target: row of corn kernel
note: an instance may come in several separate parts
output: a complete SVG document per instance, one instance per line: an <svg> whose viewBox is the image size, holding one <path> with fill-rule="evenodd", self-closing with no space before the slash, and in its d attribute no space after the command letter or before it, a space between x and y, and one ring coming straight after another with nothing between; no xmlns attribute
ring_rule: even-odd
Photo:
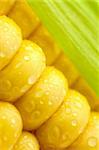
<svg viewBox="0 0 99 150"><path fill-rule="evenodd" d="M14 20L20 27L22 31L23 35L24 38L28 38L35 42L42 48L43 48L45 54L47 58L47 63L48 65L52 64L55 59L56 59L60 52L60 50L56 44L53 40L50 35L47 31L41 24L39 19L31 9L28 5L25 0L17 0L14 6L8 14L8 16Z"/></svg>
<svg viewBox="0 0 99 150"><path fill-rule="evenodd" d="M0 106L0 149L5 150L9 150L16 149L20 150L24 149L28 150L32 149L39 150L38 142L37 141L35 137L31 134L27 132L26 133L22 132L23 125L21 117L17 109L11 104L3 101L11 101L11 102L16 99L22 95L31 87L33 83L37 81L37 80L41 74L45 67L45 57L41 49L35 44L29 41L22 41L22 37L20 28L10 19L5 16L0 16L0 101L1 99ZM30 56L32 58L29 60ZM28 83L27 85L27 81L28 79ZM13 147L15 144L15 148ZM31 69L30 67L31 64Z"/></svg>
<svg viewBox="0 0 99 150"><path fill-rule="evenodd" d="M23 125L24 129L29 130L36 130L36 135L38 139L43 150L47 150L50 149L55 150L64 149L70 146L69 149L74 150L83 149L87 149L89 150L93 148L97 150L99 149L99 135L97 132L99 129L99 114L94 112L90 114L90 108L86 99L82 95L75 91L68 89L67 81L63 74L59 71L53 67L45 67L45 60L44 55L41 49L35 44L29 41L24 40L21 45L17 53L13 58L9 60L6 67L4 65L0 73L0 99L3 101L8 101L12 102L16 101L15 105L18 109L21 115L23 121ZM1 106L1 126L5 125L5 128L9 130L9 135L5 136L5 145L8 146L8 142L11 142L10 146L15 144L16 137L13 142L13 140L7 140L8 137L11 136L9 139L13 138L14 134L13 127L15 131L16 126L14 125L18 125L17 129L18 131L17 136L19 137L19 133L21 126L16 119L20 119L18 113L13 112L18 110L16 110L13 105L9 104L10 108L9 109L6 103L2 102ZM13 28L17 28L12 21L6 17L2 16L4 17L0 17L0 21L2 22L1 26L5 25L5 23L9 24L9 31L13 32ZM28 137L21 135L18 141L14 148L18 148L23 149L23 144L21 145L20 143L24 143L24 140ZM7 51L11 50L8 48L12 46L13 38L10 42L9 47L6 47ZM3 30L5 37L9 34L8 30ZM6 134L2 133L2 128L1 127L1 139ZM4 38L3 36L1 43L4 46ZM5 110L2 106L6 104L7 109ZM6 60L9 53L7 54L4 52ZM14 111L13 111L9 111L13 106ZM37 147L36 140L35 144L37 149ZM8 147L9 150L12 147ZM78 140L75 142L76 138ZM26 142L25 145L29 143ZM72 145L73 141L75 143ZM0 50L3 52L3 49ZM4 120L3 122L2 115ZM16 30L16 32L20 30ZM33 70L33 72L30 71ZM11 129L8 128L11 127Z"/></svg>
<svg viewBox="0 0 99 150"><path fill-rule="evenodd" d="M15 20L16 23L21 27L23 35L24 38L29 37L29 39L35 42L43 49L47 59L47 64L50 65L52 64L63 72L66 76L69 82L69 86L70 86L78 90L87 97L87 98L92 109L94 109L95 106L97 106L97 101L98 99L94 92L83 79L82 77L79 77L79 74L69 59L62 53L60 55L60 50L57 45L51 37L47 30L40 24L40 20L38 18L27 4L25 0L18 0L15 4L12 10L10 11L9 16L10 17ZM76 80L78 81L79 79L79 82L75 82ZM30 38L29 36L30 34ZM24 19L21 19L22 18Z"/></svg>

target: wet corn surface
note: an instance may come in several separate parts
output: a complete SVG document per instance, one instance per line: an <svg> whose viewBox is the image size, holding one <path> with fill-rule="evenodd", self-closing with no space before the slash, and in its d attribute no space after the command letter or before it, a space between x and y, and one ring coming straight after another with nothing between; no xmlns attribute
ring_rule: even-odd
<svg viewBox="0 0 99 150"><path fill-rule="evenodd" d="M98 135L99 126L98 99L95 94L92 90L82 78L69 59L65 56L60 48L56 44L51 36L42 24L40 20L27 4L26 1L20 0L6 0L4 1L0 1L0 150L99 150L99 133ZM96 112L94 111L94 107L98 111Z"/></svg>

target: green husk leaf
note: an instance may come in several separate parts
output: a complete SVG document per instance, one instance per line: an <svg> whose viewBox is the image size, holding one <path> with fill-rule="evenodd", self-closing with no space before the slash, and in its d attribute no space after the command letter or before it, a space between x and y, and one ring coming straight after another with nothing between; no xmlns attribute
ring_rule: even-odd
<svg viewBox="0 0 99 150"><path fill-rule="evenodd" d="M66 54L72 61L89 84L94 90L99 97L99 45L98 47L99 41L99 12L99 8L98 1L92 0L89 1L85 0L35 0L28 0L29 3L33 9L38 15L44 24L57 42L63 49Z"/></svg>

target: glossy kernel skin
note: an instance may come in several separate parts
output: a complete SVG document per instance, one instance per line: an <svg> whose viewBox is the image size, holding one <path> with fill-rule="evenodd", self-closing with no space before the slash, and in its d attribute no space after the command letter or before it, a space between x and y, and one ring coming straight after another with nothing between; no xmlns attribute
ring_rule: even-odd
<svg viewBox="0 0 99 150"><path fill-rule="evenodd" d="M13 4L14 4L16 0L0 0L0 15L4 15L8 14L8 13L13 6Z"/></svg>
<svg viewBox="0 0 99 150"><path fill-rule="evenodd" d="M23 41L18 53L15 56L11 62L5 69L0 72L0 99L4 101L7 101L12 102L16 100L26 92L38 79L45 68L45 56L43 52L39 46L38 46L34 43L30 41L26 40Z"/></svg>
<svg viewBox="0 0 99 150"><path fill-rule="evenodd" d="M6 102L0 102L0 150L11 150L21 134L22 129L23 125L22 124L22 120L20 115L17 109L13 105Z"/></svg>
<svg viewBox="0 0 99 150"><path fill-rule="evenodd" d="M67 81L62 73L53 67L46 67L46 68L40 78L38 82L32 87L30 91L29 91L15 103L16 106L19 110L21 114L23 120L24 128L24 129L28 130L32 130L36 129L42 124L50 117L51 117L54 112L56 111L63 101L66 96L68 90L68 86Z"/></svg>
<svg viewBox="0 0 99 150"><path fill-rule="evenodd" d="M75 91L71 90L70 89L62 105L50 119L37 130L36 134L40 143L41 146L43 150L45 150L56 149L54 150L64 149L73 143L79 136L84 130L84 129L86 126L87 125L90 114L90 108L87 102L87 101L82 95Z"/></svg>
<svg viewBox="0 0 99 150"><path fill-rule="evenodd" d="M87 126L84 131L74 143L68 148L65 150L99 150L99 113L97 112L91 112L91 115Z"/></svg>
<svg viewBox="0 0 99 150"><path fill-rule="evenodd" d="M20 46L22 41L22 37L20 28L16 25L14 21L9 18L5 16L0 16L0 70L4 68L11 60L18 50Z"/></svg>
<svg viewBox="0 0 99 150"><path fill-rule="evenodd" d="M23 131L21 135L15 145L13 149L14 150L39 150L39 144L36 138L33 134L29 133L30 132Z"/></svg>

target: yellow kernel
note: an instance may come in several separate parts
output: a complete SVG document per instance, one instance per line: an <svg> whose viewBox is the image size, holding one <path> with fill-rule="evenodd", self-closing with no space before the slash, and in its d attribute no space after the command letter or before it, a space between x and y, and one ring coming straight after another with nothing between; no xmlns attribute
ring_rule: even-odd
<svg viewBox="0 0 99 150"><path fill-rule="evenodd" d="M83 132L75 142L68 148L65 150L99 150L99 113L95 112L91 112L91 115L87 126Z"/></svg>
<svg viewBox="0 0 99 150"><path fill-rule="evenodd" d="M11 150L14 145L18 139L21 133L22 129L22 120L20 115L18 111L13 105L6 102L0 102L0 150Z"/></svg>
<svg viewBox="0 0 99 150"><path fill-rule="evenodd" d="M11 62L5 69L0 72L0 99L6 101L14 101L25 93L38 79L45 68L45 57L43 51L35 44L30 41L26 40L25 39L22 43L21 47L20 47L19 51ZM25 58L24 60L24 56L28 56L30 59L27 61Z"/></svg>
<svg viewBox="0 0 99 150"><path fill-rule="evenodd" d="M51 149L64 149L71 145L79 136L86 126L87 125L90 114L90 108L87 101L82 95L75 91L71 90L69 90L67 94L67 96L64 101L62 105L61 106L52 117L48 120L38 129L37 130L36 134L40 143L40 144L43 149L44 150ZM76 113L76 115L73 114Z"/></svg>
<svg viewBox="0 0 99 150"><path fill-rule="evenodd" d="M0 70L4 68L11 60L18 50L20 46L22 41L22 37L20 28L9 18L5 16L0 16Z"/></svg>
<svg viewBox="0 0 99 150"><path fill-rule="evenodd" d="M67 81L61 72L56 69L53 67L46 67L46 68L38 81L28 92L15 103L21 114L23 120L24 126L25 129L30 130L36 129L42 124L56 111L63 101L66 96L68 89Z"/></svg>

